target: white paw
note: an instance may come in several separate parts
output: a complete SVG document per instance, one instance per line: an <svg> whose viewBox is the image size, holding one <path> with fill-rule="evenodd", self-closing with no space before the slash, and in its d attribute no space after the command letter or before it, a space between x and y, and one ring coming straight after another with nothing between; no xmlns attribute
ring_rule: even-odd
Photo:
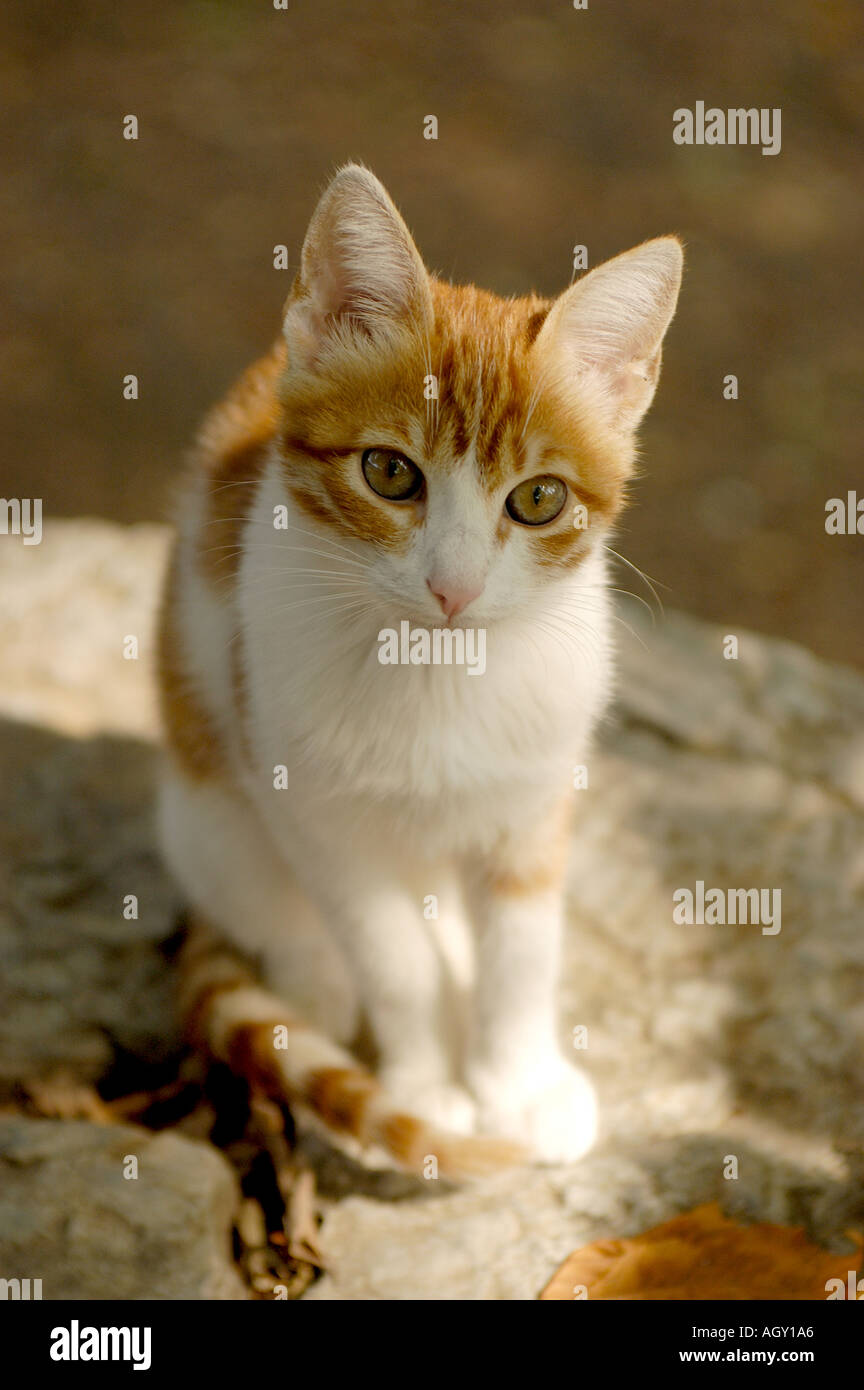
<svg viewBox="0 0 864 1390"><path fill-rule="evenodd" d="M597 1103L592 1083L580 1070L561 1057L555 1055L540 1061L533 1067L509 1074L478 1069L472 1075L472 1088L477 1098L477 1128L479 1132L503 1136L519 1140L529 1147L537 1161L548 1163L572 1162L581 1157L594 1145L597 1132Z"/></svg>
<svg viewBox="0 0 864 1390"><path fill-rule="evenodd" d="M425 1120L435 1128L465 1135L474 1133L476 1110L475 1102L466 1090L452 1083L420 1077L401 1070L383 1071L380 1079L387 1093L400 1108Z"/></svg>

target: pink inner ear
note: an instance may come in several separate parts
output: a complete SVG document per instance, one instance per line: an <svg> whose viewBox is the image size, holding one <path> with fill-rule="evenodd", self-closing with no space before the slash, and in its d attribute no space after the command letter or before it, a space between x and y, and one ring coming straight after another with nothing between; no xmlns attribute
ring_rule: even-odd
<svg viewBox="0 0 864 1390"><path fill-rule="evenodd" d="M322 325L328 316L338 317L343 310L349 297L348 279L346 273L337 274L331 256L320 256L310 287L310 300L313 312Z"/></svg>
<svg viewBox="0 0 864 1390"><path fill-rule="evenodd" d="M549 338L553 332L560 350L569 356L575 370L594 366L614 377L625 368L630 381L635 377L650 383L656 379L661 344L675 307L681 272L681 251L674 239L662 238L625 253L597 267L565 293L547 324Z"/></svg>
<svg viewBox="0 0 864 1390"><path fill-rule="evenodd" d="M329 333L344 318L358 315L361 296L354 290L353 295L356 303L352 304L352 289L347 269L339 266L338 253L333 249L333 237L321 236L319 244L312 248L307 248L304 256L306 293L289 304L284 323L286 340L295 357L299 357L307 367L313 366Z"/></svg>
<svg viewBox="0 0 864 1390"><path fill-rule="evenodd" d="M381 185L356 169L337 176L336 184L323 197L310 225L303 251L301 277L319 317L313 321L314 331L324 333L327 319L352 319L372 330L388 321L404 320L431 308L427 275L420 256L401 217Z"/></svg>

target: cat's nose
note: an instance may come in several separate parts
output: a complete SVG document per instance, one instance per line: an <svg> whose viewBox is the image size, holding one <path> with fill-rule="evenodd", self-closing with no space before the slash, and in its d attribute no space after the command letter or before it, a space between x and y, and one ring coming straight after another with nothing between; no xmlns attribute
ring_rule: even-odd
<svg viewBox="0 0 864 1390"><path fill-rule="evenodd" d="M451 585L427 579L427 585L439 603L446 618L450 620L464 610L468 605L472 601L483 592L483 584L472 586Z"/></svg>

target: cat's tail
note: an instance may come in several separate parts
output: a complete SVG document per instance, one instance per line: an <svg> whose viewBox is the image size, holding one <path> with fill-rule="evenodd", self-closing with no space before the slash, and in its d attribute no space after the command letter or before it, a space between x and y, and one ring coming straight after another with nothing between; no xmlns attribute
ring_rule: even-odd
<svg viewBox="0 0 864 1390"><path fill-rule="evenodd" d="M346 1051L310 1025L258 982L250 965L198 919L191 927L179 958L181 1007L190 1042L200 1051L220 1061L276 1101L305 1105L335 1134L351 1137L363 1146L379 1145L403 1168L429 1176L429 1160L435 1159L439 1175L458 1178L487 1174L526 1161L528 1152L516 1143L491 1137L463 1136L438 1129L397 1106L371 1072Z"/></svg>

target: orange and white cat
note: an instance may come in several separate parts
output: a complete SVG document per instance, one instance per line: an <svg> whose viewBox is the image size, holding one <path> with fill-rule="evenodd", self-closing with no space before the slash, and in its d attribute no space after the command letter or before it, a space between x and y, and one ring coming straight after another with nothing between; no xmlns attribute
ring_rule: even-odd
<svg viewBox="0 0 864 1390"><path fill-rule="evenodd" d="M572 780L609 696L612 660L605 546L633 466L635 430L653 395L681 277L682 252L674 237L652 240L594 269L552 302L533 296L509 300L431 277L387 192L368 170L351 164L336 175L313 214L277 346L247 372L203 425L185 492L162 618L160 680L168 754L161 803L163 851L194 912L211 934L192 938L187 999L196 1040L278 1094L306 1103L333 1127L383 1145L409 1165L435 1153L453 1170L494 1158L496 1136L517 1141L541 1161L572 1161L591 1147L597 1129L594 1089L559 1046L556 1000ZM486 669L473 680L462 664L382 663L381 633L409 627L483 630ZM378 1050L377 1081L347 1050L363 1018Z"/></svg>

